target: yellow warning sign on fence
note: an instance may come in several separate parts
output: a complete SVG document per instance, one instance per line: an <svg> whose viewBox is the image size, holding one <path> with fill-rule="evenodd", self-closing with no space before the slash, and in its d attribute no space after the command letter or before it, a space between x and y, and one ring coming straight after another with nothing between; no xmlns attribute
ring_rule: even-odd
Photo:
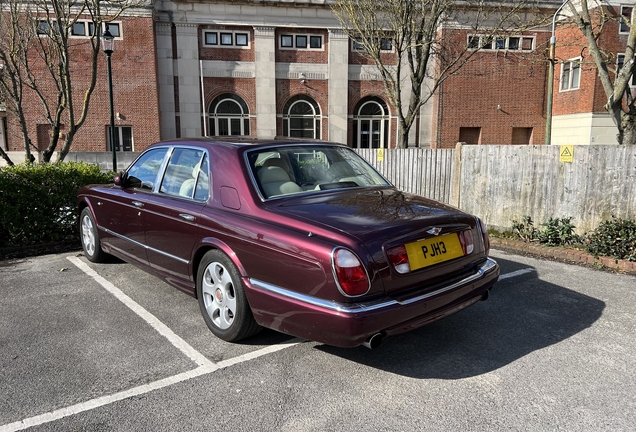
<svg viewBox="0 0 636 432"><path fill-rule="evenodd" d="M378 150L377 148L377 161L379 162L383 162L384 160L384 155L385 153L383 148L379 148Z"/></svg>
<svg viewBox="0 0 636 432"><path fill-rule="evenodd" d="M564 162L571 163L573 162L574 146L572 145L561 145L560 148L560 162Z"/></svg>

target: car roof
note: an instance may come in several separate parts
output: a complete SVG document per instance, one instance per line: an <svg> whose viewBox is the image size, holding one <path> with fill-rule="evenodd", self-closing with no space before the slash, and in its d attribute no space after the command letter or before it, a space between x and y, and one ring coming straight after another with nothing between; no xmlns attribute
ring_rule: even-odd
<svg viewBox="0 0 636 432"><path fill-rule="evenodd" d="M221 137L208 137L182 138L164 141L155 143L154 146L171 145L204 145L219 146L235 148L253 148L277 146L306 145L312 145L344 146L343 144L326 141L284 137L273 139L253 139L248 137L234 136L225 136Z"/></svg>

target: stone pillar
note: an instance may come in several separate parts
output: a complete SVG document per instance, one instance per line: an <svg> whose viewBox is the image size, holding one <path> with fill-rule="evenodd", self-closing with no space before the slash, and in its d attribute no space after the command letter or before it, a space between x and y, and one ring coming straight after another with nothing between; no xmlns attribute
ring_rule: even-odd
<svg viewBox="0 0 636 432"><path fill-rule="evenodd" d="M276 44L274 27L254 27L255 73L256 101L256 125L258 138L265 139L273 139L276 135L276 87L275 54Z"/></svg>
<svg viewBox="0 0 636 432"><path fill-rule="evenodd" d="M176 117L175 94L173 62L173 57L171 27L170 23L156 23L156 42L157 46L156 51L157 57L158 81L160 112L161 140L172 139L177 137L176 126Z"/></svg>
<svg viewBox="0 0 636 432"><path fill-rule="evenodd" d="M200 78L199 74L200 70L199 64L198 25L194 24L184 24L176 23L176 30L177 50L178 56L174 73L178 76L178 94L181 137L198 137L202 136L201 123L202 116L201 109Z"/></svg>
<svg viewBox="0 0 636 432"><path fill-rule="evenodd" d="M335 142L347 144L348 104L348 75L349 67L348 63L349 43L348 37L342 29L329 29L329 48L328 97L329 103L328 110L329 140Z"/></svg>

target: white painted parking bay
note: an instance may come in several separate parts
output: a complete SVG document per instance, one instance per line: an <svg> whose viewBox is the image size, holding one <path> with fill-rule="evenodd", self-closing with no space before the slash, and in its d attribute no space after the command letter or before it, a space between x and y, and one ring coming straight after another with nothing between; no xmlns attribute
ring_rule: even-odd
<svg viewBox="0 0 636 432"><path fill-rule="evenodd" d="M193 368L143 384L105 395L101 395L88 400L55 409L0 426L0 432L15 431L25 429L29 427L41 425L114 403L132 397L142 395L163 388L209 374L227 367L252 360L297 345L303 341L299 339L292 339L215 362L211 360L196 349L149 311L88 265L85 260L75 256L67 257L68 262L81 271L89 281L94 282L115 298L142 320L154 331L160 335L167 343L177 350L192 363ZM525 275L535 270L531 268L519 268L501 276L502 280ZM143 324L134 325L131 331L137 331ZM208 331L202 323L201 331Z"/></svg>

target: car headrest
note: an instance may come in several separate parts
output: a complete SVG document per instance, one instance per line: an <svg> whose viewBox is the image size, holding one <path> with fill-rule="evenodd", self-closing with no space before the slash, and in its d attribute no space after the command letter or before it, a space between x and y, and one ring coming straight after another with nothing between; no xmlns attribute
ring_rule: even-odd
<svg viewBox="0 0 636 432"><path fill-rule="evenodd" d="M289 176L284 169L274 166L263 166L258 172L258 176L261 183L284 182L290 181Z"/></svg>

